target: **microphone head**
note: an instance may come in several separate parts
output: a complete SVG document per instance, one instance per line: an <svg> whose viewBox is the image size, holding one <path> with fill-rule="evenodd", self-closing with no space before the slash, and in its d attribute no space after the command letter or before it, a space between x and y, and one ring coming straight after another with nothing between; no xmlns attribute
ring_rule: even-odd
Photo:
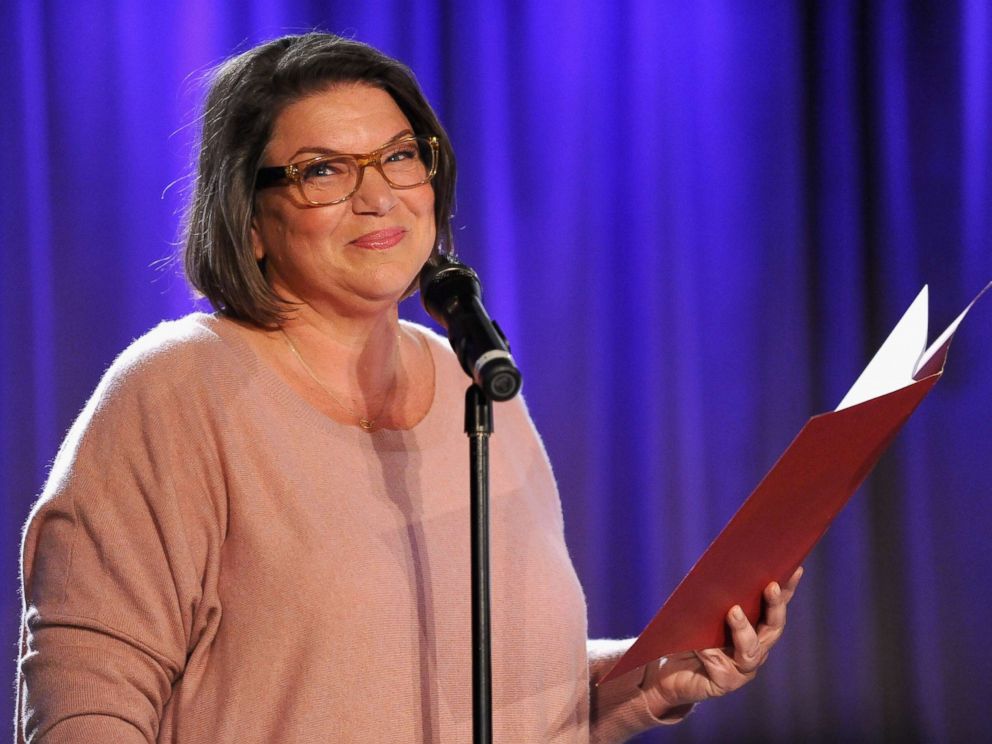
<svg viewBox="0 0 992 744"><path fill-rule="evenodd" d="M420 274L420 283L421 301L428 314L444 328L448 330L452 313L459 303L460 297L462 302L471 297L481 298L482 293L480 281L474 270L448 254L442 254L433 262L428 264Z"/></svg>
<svg viewBox="0 0 992 744"><path fill-rule="evenodd" d="M481 284L475 271L451 256L443 253L423 269L420 279L421 300L426 311L447 333L452 348L463 369L492 400L505 401L515 396L521 385L521 375L509 351L509 347L501 330L489 316L481 302Z"/></svg>

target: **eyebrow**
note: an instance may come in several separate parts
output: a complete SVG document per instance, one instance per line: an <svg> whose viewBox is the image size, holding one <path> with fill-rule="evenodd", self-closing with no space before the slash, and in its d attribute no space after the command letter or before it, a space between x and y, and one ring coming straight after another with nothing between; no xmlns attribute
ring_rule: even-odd
<svg viewBox="0 0 992 744"><path fill-rule="evenodd" d="M330 148L319 146L305 146L300 148L290 156L288 162L292 162L300 155L306 153L311 153L315 155L333 155L356 154L354 153L347 153ZM414 134L412 130L408 129L404 129L394 135L384 143L375 149L377 150L403 138Z"/></svg>

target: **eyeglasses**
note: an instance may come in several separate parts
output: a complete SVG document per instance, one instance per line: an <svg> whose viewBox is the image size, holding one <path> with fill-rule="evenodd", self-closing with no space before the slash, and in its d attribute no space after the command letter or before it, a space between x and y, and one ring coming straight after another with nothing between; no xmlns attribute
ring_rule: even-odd
<svg viewBox="0 0 992 744"><path fill-rule="evenodd" d="M341 203L352 197L360 187L366 167L372 166L380 173L389 186L395 189L409 189L429 182L436 173L438 161L438 137L417 137L409 136L389 143L368 154L340 154L322 155L287 165L260 168L256 175L255 189L260 190L288 181L296 184L304 200L312 206L325 206Z"/></svg>

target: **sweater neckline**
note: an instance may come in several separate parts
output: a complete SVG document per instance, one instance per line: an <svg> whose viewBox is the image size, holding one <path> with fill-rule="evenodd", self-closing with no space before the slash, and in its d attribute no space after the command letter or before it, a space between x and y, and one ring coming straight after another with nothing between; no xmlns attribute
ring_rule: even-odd
<svg viewBox="0 0 992 744"><path fill-rule="evenodd" d="M230 348L249 377L282 406L301 425L310 426L339 438L344 438L360 443L372 443L376 449L397 450L422 449L442 440L452 421L445 422L444 412L453 404L451 391L446 388L441 372L443 361L440 354L439 337L420 325L401 319L403 326L419 336L431 355L434 378L434 395L427 413L419 422L409 429L380 428L370 432L363 430L359 427L335 421L314 407L294 390L251 347L233 326L233 321L219 314L204 314L198 319L206 328L214 333Z"/></svg>

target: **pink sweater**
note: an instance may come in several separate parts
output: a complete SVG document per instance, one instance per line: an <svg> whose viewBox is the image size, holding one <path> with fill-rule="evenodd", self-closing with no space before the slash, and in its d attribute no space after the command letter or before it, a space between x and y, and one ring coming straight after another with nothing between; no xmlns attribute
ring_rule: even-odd
<svg viewBox="0 0 992 744"><path fill-rule="evenodd" d="M326 743L331 742L471 742L467 439L463 433L463 395L468 383L444 340L425 329L437 373L435 400L426 418L411 430L367 433L329 420L307 404L256 356L225 319L199 314L161 325L131 346L113 364L66 438L24 535L23 557L24 614L18 687L18 742ZM502 743L617 742L659 722L644 705L639 671L598 689L589 685L625 645L587 641L584 598L564 543L560 502L545 452L522 401L497 405L491 448L492 612L495 741Z"/></svg>

